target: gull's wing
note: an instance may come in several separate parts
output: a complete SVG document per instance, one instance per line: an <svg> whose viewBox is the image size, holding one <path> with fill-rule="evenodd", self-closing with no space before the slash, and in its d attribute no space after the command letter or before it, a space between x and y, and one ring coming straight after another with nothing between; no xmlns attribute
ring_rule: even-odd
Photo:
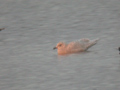
<svg viewBox="0 0 120 90"><path fill-rule="evenodd" d="M67 50L74 51L84 51L91 47L92 46L96 44L99 39L92 40L86 39L88 38L84 38L73 42L70 42L67 47Z"/></svg>

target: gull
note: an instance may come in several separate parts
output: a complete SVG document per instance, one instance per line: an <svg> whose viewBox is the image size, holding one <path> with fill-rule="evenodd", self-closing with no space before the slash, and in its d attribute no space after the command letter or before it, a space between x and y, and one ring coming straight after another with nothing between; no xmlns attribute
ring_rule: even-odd
<svg viewBox="0 0 120 90"><path fill-rule="evenodd" d="M82 39L75 41L71 42L68 44L64 42L60 42L56 45L57 46L52 49L57 49L58 54L62 54L60 55L64 54L75 53L82 52L87 50L91 47L96 44L99 39L89 40L91 39L86 38L82 38Z"/></svg>

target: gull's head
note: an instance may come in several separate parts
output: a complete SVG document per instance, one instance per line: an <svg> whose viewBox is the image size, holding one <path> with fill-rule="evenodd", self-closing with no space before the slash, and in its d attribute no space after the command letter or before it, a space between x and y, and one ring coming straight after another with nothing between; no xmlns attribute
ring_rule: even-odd
<svg viewBox="0 0 120 90"><path fill-rule="evenodd" d="M67 45L63 42L60 42L56 45L57 46L52 49L61 49L65 47Z"/></svg>

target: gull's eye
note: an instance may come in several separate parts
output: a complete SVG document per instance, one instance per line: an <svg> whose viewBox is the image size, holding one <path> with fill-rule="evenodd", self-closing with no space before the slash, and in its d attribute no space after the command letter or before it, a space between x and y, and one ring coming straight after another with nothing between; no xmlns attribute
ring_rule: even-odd
<svg viewBox="0 0 120 90"><path fill-rule="evenodd" d="M58 45L61 46L62 46L62 44Z"/></svg>

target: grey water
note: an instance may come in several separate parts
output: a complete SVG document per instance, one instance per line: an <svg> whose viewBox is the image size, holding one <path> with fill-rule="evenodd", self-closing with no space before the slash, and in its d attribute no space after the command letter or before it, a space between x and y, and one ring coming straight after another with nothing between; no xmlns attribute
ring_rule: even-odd
<svg viewBox="0 0 120 90"><path fill-rule="evenodd" d="M0 90L120 90L120 57L119 53L117 49L120 45L120 0L0 0L0 28L5 28L5 30L0 31ZM53 48L59 41L63 41L68 42L80 39L81 38L89 38L91 39L100 38L97 44L91 48L87 51L82 53L66 55L62 56L58 55L56 50L53 50Z"/></svg>

